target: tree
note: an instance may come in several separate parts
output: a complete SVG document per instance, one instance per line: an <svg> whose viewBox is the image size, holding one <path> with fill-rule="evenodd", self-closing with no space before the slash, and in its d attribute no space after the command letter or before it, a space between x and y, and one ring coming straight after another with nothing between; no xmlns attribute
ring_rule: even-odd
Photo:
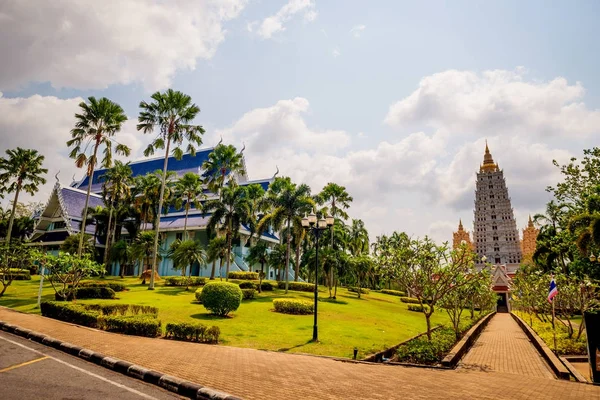
<svg viewBox="0 0 600 400"><path fill-rule="evenodd" d="M144 266L150 267L150 257L152 257L155 250L154 244L155 232L153 231L141 231L138 235L134 241L131 246L131 251L132 259L136 259L140 260L141 270L141 275L143 280L142 284L145 284L146 275L144 270ZM143 260L147 260L146 261L145 265ZM153 267L148 269L154 269Z"/></svg>
<svg viewBox="0 0 600 400"><path fill-rule="evenodd" d="M120 240L111 247L110 252L110 258L111 262L119 262L119 275L122 279L124 276L124 269L125 265L129 264L131 257L131 251L128 244L125 240Z"/></svg>
<svg viewBox="0 0 600 400"><path fill-rule="evenodd" d="M84 255L88 257L93 258L96 254L96 250L93 236L88 234L80 233L68 236L61 245L61 251L72 255L76 255L80 252L79 256Z"/></svg>
<svg viewBox="0 0 600 400"><path fill-rule="evenodd" d="M208 156L208 159L203 163L202 167L205 172L207 186L213 193L218 193L220 198L222 187L223 189L228 174L230 181L235 180L235 176L245 174L245 168L242 153L238 153L235 147L231 145L218 144Z"/></svg>
<svg viewBox="0 0 600 400"><path fill-rule="evenodd" d="M275 190L269 189L271 191L267 197L271 207L272 212L264 216L261 220L258 227L258 231L263 231L269 223L277 227L281 227L285 221L288 233L291 229L292 222L296 219L300 219L308 212L314 208L315 204L314 200L310 197L310 187L305 184L298 185L294 184L287 178L276 178L272 185L275 184ZM290 255L291 239L291 235L287 235L287 240L285 268L285 293L288 293Z"/></svg>
<svg viewBox="0 0 600 400"><path fill-rule="evenodd" d="M76 121L75 126L71 131L71 139L67 141L67 146L72 148L69 156L75 160L75 164L79 168L86 166L87 170L88 184L83 218L85 222L94 175L95 168L98 162L98 152L101 146L104 146L103 157L101 164L104 168L110 168L112 164L113 142L112 138L119 131L127 118L121 106L104 97L98 100L92 96L88 98L88 103L80 102L81 113L75 114ZM115 153L130 156L130 148L123 144L117 143L114 149ZM83 246L83 235L80 242L77 254L81 257ZM86 153L91 146L92 153L89 157Z"/></svg>
<svg viewBox="0 0 600 400"><path fill-rule="evenodd" d="M272 268L276 269L279 278L279 272L283 267L286 261L287 253L287 249L286 245L278 244L274 246L269 254L268 261L268 265Z"/></svg>
<svg viewBox="0 0 600 400"><path fill-rule="evenodd" d="M65 300L75 299L78 286L81 280L90 276L103 273L104 268L92 260L86 255L81 256L60 252L58 256L54 256L49 254L38 253L37 258L45 268L46 272L45 276L51 284L57 296Z"/></svg>
<svg viewBox="0 0 600 400"><path fill-rule="evenodd" d="M140 105L141 110L138 119L137 129L147 133L152 133L155 128L159 128L159 134L147 148L144 152L144 156L150 156L158 149L165 149L165 153L161 186L158 204L158 210L162 209L166 184L168 161L172 144L174 145L173 156L179 160L183 157L183 151L180 147L184 140L188 141L187 151L194 157L196 153L194 144L199 146L202 142L201 136L204 132L203 126L191 124L200 111L199 107L191 101L191 97L180 92L169 89L165 93L155 92L151 97L154 101L149 103L142 101ZM154 290L154 277L157 260L159 236L160 212L155 217L155 233L153 259L148 290Z"/></svg>
<svg viewBox="0 0 600 400"><path fill-rule="evenodd" d="M356 278L357 286L358 290L357 292L359 300L361 298L361 294L362 284L366 279L367 275L369 274L372 269L373 263L372 259L367 255L359 255L350 258L350 266Z"/></svg>
<svg viewBox="0 0 600 400"><path fill-rule="evenodd" d="M104 256L104 264L107 265L111 248L111 241L115 240L117 223L113 223L113 215L116 209L122 206L123 202L131 198L131 186L133 182L132 175L132 171L129 163L125 164L120 161L116 161L113 167L108 170L102 177L104 181L103 188L103 196L105 204L107 204L109 209L109 214Z"/></svg>
<svg viewBox="0 0 600 400"><path fill-rule="evenodd" d="M600 194L591 194L586 200L586 206L583 212L573 216L569 221L568 226L569 232L577 236L576 244L583 257L589 256L591 250L596 249L600 249Z"/></svg>
<svg viewBox="0 0 600 400"><path fill-rule="evenodd" d="M202 181L199 175L189 172L183 175L175 184L174 189L174 195L177 207L181 208L182 204L185 209L184 231L183 233L184 239L189 239L187 232L187 224L190 205L194 203L194 207L198 210L202 208L200 199L207 197L204 194Z"/></svg>
<svg viewBox="0 0 600 400"><path fill-rule="evenodd" d="M10 243L11 236L16 213L19 195L22 190L33 196L38 190L39 185L46 183L46 179L41 175L47 174L48 170L42 167L44 156L39 154L37 150L27 149L23 149L19 147L15 150L10 149L6 150L7 157L0 158L0 197L7 193L16 193L12 202L12 210L6 235L6 244Z"/></svg>
<svg viewBox="0 0 600 400"><path fill-rule="evenodd" d="M259 281L258 292L261 293L262 280L265 276L264 269L264 264L268 263L269 257L268 247L265 241L259 241L257 244L251 247L247 256L246 259L249 265L257 264L261 264L261 270L259 274Z"/></svg>
<svg viewBox="0 0 600 400"><path fill-rule="evenodd" d="M170 254L174 264L179 269L181 269L184 276L188 267L190 272L189 276L191 276L191 267L196 261L200 266L201 268L205 266L207 262L207 254L201 243L194 240L189 240L189 239L180 242L175 246Z"/></svg>
<svg viewBox="0 0 600 400"><path fill-rule="evenodd" d="M208 247L207 253L207 257L208 261L212 263L212 268L210 278L210 280L214 280L215 274L216 261L220 259L220 266L222 266L222 262L227 256L227 238L223 237L216 236L210 240Z"/></svg>
<svg viewBox="0 0 600 400"><path fill-rule="evenodd" d="M230 268L232 241L239 236L239 232L242 222L247 220L250 206L245 187L239 186L234 183L231 186L222 188L222 195L220 200L211 200L206 202L204 208L207 213L212 213L207 224L207 229L212 231L217 229L223 232L227 240L226 273L226 279L227 281Z"/></svg>
<svg viewBox="0 0 600 400"><path fill-rule="evenodd" d="M6 246L0 247L0 285L2 285L0 292L0 298L12 283L19 273L21 271L29 269L33 262L32 251L33 251L31 247L25 246L19 241L13 241L10 246Z"/></svg>

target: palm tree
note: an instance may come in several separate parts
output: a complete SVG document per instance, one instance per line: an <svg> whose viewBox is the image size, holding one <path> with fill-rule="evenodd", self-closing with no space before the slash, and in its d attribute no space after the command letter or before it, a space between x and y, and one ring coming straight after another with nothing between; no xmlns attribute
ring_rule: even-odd
<svg viewBox="0 0 600 400"><path fill-rule="evenodd" d="M242 152L238 153L236 148L232 145L218 144L208 156L208 159L203 163L202 167L205 172L207 186L211 191L220 195L221 191L225 184L225 178L229 173L229 181L234 180L236 175L245 175L245 168L243 160Z"/></svg>
<svg viewBox="0 0 600 400"><path fill-rule="evenodd" d="M239 186L233 182L231 186L223 187L222 192L221 200L216 200L208 201L204 206L206 212L211 214L207 227L210 231L218 228L224 233L227 240L227 258L226 279L227 281L230 268L232 240L238 237L240 228L243 221L247 220L250 206L245 187Z"/></svg>
<svg viewBox="0 0 600 400"><path fill-rule="evenodd" d="M259 284L258 289L259 293L261 292L262 280L264 276L264 265L268 262L269 256L268 247L266 242L260 240L257 244L250 248L249 252L246 258L249 265L257 264L261 264L261 271L259 275Z"/></svg>
<svg viewBox="0 0 600 400"><path fill-rule="evenodd" d="M84 209L83 221L86 217L95 168L98 160L98 152L101 146L104 146L103 157L101 165L106 168L110 168L112 164L113 142L112 137L119 131L127 118L121 106L104 97L99 100L92 96L88 98L88 103L80 102L81 113L75 114L76 121L75 126L71 131L71 139L67 141L67 146L72 147L69 156L74 159L77 168L87 167L88 186ZM130 156L130 148L123 144L118 143L115 147L115 153ZM83 235L81 237L77 256L81 256L83 244ZM93 154L89 157L86 153L91 144Z"/></svg>
<svg viewBox="0 0 600 400"><path fill-rule="evenodd" d="M134 181L135 203L135 208L140 215L141 220L144 222L144 230L148 228L148 222L151 221L153 230L158 230L157 219L157 215L161 215L158 211L162 185L162 180L163 174L161 170L156 170L155 172L140 176L136 176ZM165 190L163 193L163 213L165 209L164 205L171 202L173 195L173 188L168 184L177 174L173 171L168 171L167 174Z"/></svg>
<svg viewBox="0 0 600 400"><path fill-rule="evenodd" d="M590 256L590 249L593 247L600 247L600 195L593 194L586 199L586 210L580 214L576 215L569 220L568 227L570 233L577 235L576 246L584 257Z"/></svg>
<svg viewBox="0 0 600 400"><path fill-rule="evenodd" d="M281 244L276 244L273 248L269 254L268 261L268 265L272 268L277 269L277 277L280 281L280 272L282 267L286 261L287 253L287 249L285 245Z"/></svg>
<svg viewBox="0 0 600 400"><path fill-rule="evenodd" d="M291 234L291 226L293 221L300 218L314 207L315 203L310 195L310 188L307 184L302 184L298 186L294 184L288 179L282 178L276 178L274 183L281 179L286 183L274 185L279 193L275 194L271 193L268 197L273 211L262 218L257 229L262 232L269 223L277 227L281 227L285 221L287 232ZM285 293L288 291L289 278L289 274L291 235L287 235L287 245L286 252L285 273L286 288Z"/></svg>
<svg viewBox="0 0 600 400"><path fill-rule="evenodd" d="M124 240L119 240L111 247L110 252L110 261L119 263L119 275L122 279L124 276L124 269L125 265L129 263L131 254L132 253L126 241Z"/></svg>
<svg viewBox="0 0 600 400"><path fill-rule="evenodd" d="M101 206L97 206L95 207L89 207L86 214L86 220L82 220L81 225L80 231L85 232L87 226L93 224L94 228L93 243L96 243L98 238L106 238L108 230L108 226L107 222L108 218L108 208Z"/></svg>
<svg viewBox="0 0 600 400"><path fill-rule="evenodd" d="M158 206L158 210L162 210L167 175L168 161L171 145L174 145L173 154L176 159L180 160L183 156L183 151L180 147L184 140L188 141L187 151L194 157L196 152L194 145L202 145L201 135L205 132L202 126L191 124L200 111L199 107L191 101L191 97L180 92L169 89L163 93L157 92L152 95L153 102L148 103L143 100L140 104L141 109L138 120L137 130L141 130L145 133L152 133L155 128L159 128L159 134L147 148L144 152L144 156L150 156L158 149L165 149L163 172ZM154 290L154 273L156 266L158 250L160 213L155 216L155 224L156 228L154 244L154 252L150 279L149 290Z"/></svg>
<svg viewBox="0 0 600 400"><path fill-rule="evenodd" d="M189 276L191 276L191 268L193 263L197 262L202 267L206 265L207 261L207 253L200 242L193 240L186 240L179 242L172 252L171 255L174 265L175 265L181 268L184 276L188 266L190 267L189 272Z"/></svg>
<svg viewBox="0 0 600 400"><path fill-rule="evenodd" d="M78 234L71 235L66 238L61 245L60 250L64 252L69 254L74 255L79 251L79 243L83 241L82 253L83 255L90 256L90 258L94 258L96 251L95 244L92 236L88 234L80 233L76 233ZM80 240L82 236L84 240Z"/></svg>
<svg viewBox="0 0 600 400"><path fill-rule="evenodd" d="M222 260L226 258L227 254L227 239L224 237L220 237L216 236L209 241L207 252L207 260L212 263L212 268L210 278L210 280L214 280L215 276L216 266L216 261L219 260L221 261L220 265L222 265Z"/></svg>
<svg viewBox="0 0 600 400"><path fill-rule="evenodd" d="M353 256L358 256L368 254L369 250L369 238L367 229L366 229L363 221L359 219L352 219L352 225L347 227L348 233L348 247L350 251Z"/></svg>
<svg viewBox="0 0 600 400"><path fill-rule="evenodd" d="M140 260L141 270L141 275L143 278L142 284L145 284L146 274L144 268L144 260L146 260L145 266L150 266L150 257L153 257L154 249L155 249L154 245L155 233L154 231L141 231L138 235L134 241L131 245L131 253L132 259L136 259Z"/></svg>
<svg viewBox="0 0 600 400"><path fill-rule="evenodd" d="M123 201L131 197L132 173L129 163L125 164L120 161L116 161L113 167L108 170L102 177L104 181L103 190L104 199L109 208L109 214L107 234L105 245L104 259L103 261L106 267L108 261L111 245L111 240L115 239L117 223L115 222L113 228L113 216L115 209L121 206Z"/></svg>
<svg viewBox="0 0 600 400"><path fill-rule="evenodd" d="M12 204L12 208L5 243L10 244L11 236L19 194L23 190L27 193L33 196L38 190L39 185L47 183L45 179L42 175L49 171L42 167L44 156L39 154L36 150L17 147L16 151L11 149L6 150L7 157L0 158L0 195L14 192L15 194Z"/></svg>
<svg viewBox="0 0 600 400"><path fill-rule="evenodd" d="M184 203L185 211L184 231L183 233L184 239L188 239L187 230L187 225L189 210L192 203L197 210L201 210L201 203L200 199L205 198L201 177L193 172L187 172L175 184L174 190L175 194L174 195L177 203L177 207L180 208Z"/></svg>

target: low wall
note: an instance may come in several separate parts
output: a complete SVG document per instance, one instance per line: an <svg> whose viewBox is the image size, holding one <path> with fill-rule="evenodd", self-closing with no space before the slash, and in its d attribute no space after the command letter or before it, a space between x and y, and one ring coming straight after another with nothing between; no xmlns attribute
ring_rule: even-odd
<svg viewBox="0 0 600 400"><path fill-rule="evenodd" d="M452 349L441 362L442 366L453 368L457 365L460 360L476 340L481 332L496 313L497 312L492 312L484 317L473 326Z"/></svg>
<svg viewBox="0 0 600 400"><path fill-rule="evenodd" d="M571 375L569 371L558 358L532 328L531 328L519 317L513 313L510 314L520 326L528 337L534 346L546 361L556 375L559 379L570 380Z"/></svg>
<svg viewBox="0 0 600 400"><path fill-rule="evenodd" d="M388 358L392 358L398 348L403 345L410 341L418 338L422 336L427 334L427 332L423 332L404 341L394 346L380 352L370 355L360 361L375 362L382 362L383 357ZM432 332L442 327L442 325L432 328Z"/></svg>

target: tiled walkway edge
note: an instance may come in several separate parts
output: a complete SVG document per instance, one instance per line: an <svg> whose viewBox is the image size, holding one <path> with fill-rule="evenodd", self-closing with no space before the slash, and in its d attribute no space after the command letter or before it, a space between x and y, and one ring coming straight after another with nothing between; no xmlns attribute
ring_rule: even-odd
<svg viewBox="0 0 600 400"><path fill-rule="evenodd" d="M495 315L495 311L485 316L472 327L452 349L440 363L444 366L454 368L472 345L493 316Z"/></svg>
<svg viewBox="0 0 600 400"><path fill-rule="evenodd" d="M0 320L0 329L2 330L51 347L114 371L145 382L159 386L165 389L191 399L230 400L242 400L237 397L208 388L195 383L183 380L154 370L150 370L140 366L121 360L110 357L104 355L45 335L37 332L4 322Z"/></svg>

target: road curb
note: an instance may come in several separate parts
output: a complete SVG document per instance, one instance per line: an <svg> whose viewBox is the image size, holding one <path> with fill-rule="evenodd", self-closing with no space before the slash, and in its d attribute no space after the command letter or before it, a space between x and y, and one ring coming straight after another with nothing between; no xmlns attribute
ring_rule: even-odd
<svg viewBox="0 0 600 400"><path fill-rule="evenodd" d="M241 398L222 392L188 381L153 370L142 367L123 360L118 359L53 338L44 334L20 327L0 320L0 330L28 339L96 364L105 368L160 387L177 394L196 400L242 400Z"/></svg>

